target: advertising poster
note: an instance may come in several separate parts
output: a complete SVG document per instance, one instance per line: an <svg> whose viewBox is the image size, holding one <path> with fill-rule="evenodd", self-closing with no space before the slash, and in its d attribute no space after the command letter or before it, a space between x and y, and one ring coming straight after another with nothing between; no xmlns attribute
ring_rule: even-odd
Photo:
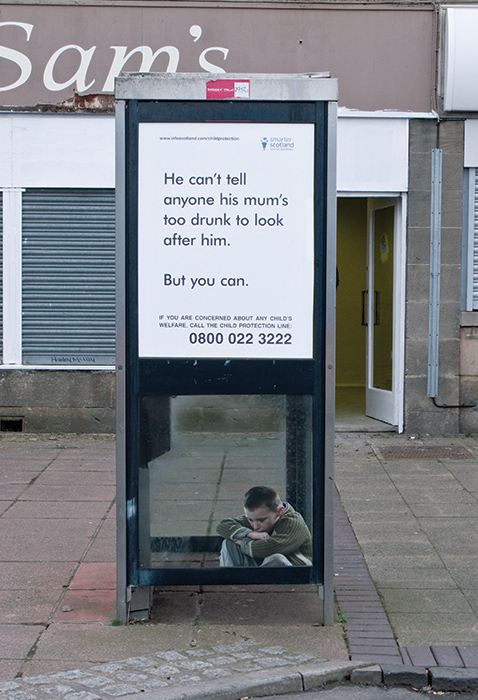
<svg viewBox="0 0 478 700"><path fill-rule="evenodd" d="M313 357L314 235L314 125L303 123L139 123L138 280L139 356L143 358L178 358L309 359Z"/></svg>

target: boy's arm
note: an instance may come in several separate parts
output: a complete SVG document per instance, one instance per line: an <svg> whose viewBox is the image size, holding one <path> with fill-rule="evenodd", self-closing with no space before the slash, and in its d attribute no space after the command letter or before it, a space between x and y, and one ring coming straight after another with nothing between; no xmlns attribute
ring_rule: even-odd
<svg viewBox="0 0 478 700"><path fill-rule="evenodd" d="M216 527L216 532L221 536L227 539L233 539L240 540L247 537L247 535L252 531L248 524L246 517L239 517L235 518L231 517L232 518L225 518L218 523Z"/></svg>
<svg viewBox="0 0 478 700"><path fill-rule="evenodd" d="M295 552L306 542L311 538L310 533L302 518L281 518L276 525L273 531L268 539L250 539L248 536L242 539L240 545L242 552L256 558L263 558L277 553L285 555L291 554Z"/></svg>

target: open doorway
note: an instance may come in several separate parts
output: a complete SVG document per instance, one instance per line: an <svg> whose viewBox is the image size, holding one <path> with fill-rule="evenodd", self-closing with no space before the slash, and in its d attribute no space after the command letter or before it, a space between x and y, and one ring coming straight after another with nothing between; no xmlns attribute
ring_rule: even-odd
<svg viewBox="0 0 478 700"><path fill-rule="evenodd" d="M378 359L386 355L395 364L396 354L393 349L398 339L397 325L392 324L385 313L384 290L380 289L383 279L383 270L387 266L394 272L394 228L399 230L398 219L385 210L388 216L376 215L376 200L364 197L343 197L338 199L337 220L337 266L338 272L336 334L336 431L395 431L398 421L391 418L391 414L376 408L372 400L376 394ZM389 401L390 405L397 406L400 399L394 385L378 390L380 399ZM383 246L382 256L375 251L374 239ZM392 231L382 232L378 227L390 224L391 215ZM387 281L394 288L396 283L393 277ZM392 210L395 205L400 200L392 200ZM395 375L401 369L397 365Z"/></svg>

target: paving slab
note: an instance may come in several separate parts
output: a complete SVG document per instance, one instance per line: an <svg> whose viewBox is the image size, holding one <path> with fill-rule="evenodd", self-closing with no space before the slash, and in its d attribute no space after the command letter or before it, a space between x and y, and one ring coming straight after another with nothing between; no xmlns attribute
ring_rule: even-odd
<svg viewBox="0 0 478 700"><path fill-rule="evenodd" d="M45 626L33 624L6 624L2 622L0 625L0 658L4 660L23 659L27 656L41 634Z"/></svg>
<svg viewBox="0 0 478 700"><path fill-rule="evenodd" d="M81 528L81 537L91 538L96 530L98 523L90 518L84 517L80 519L58 518L38 518L2 518L0 521L0 540L4 542L15 543L15 538L27 536L31 539L34 544L41 546L42 542L53 539L57 541L59 530L62 534L62 538L67 539L77 539Z"/></svg>
<svg viewBox="0 0 478 700"><path fill-rule="evenodd" d="M40 486L64 485L66 477L69 486L73 487L82 486L85 482L85 476L84 471L88 471L87 478L89 484L95 487L110 485L115 487L115 473L110 470L96 470L93 465L89 469L85 470L84 464L81 469L72 469L66 465L63 471L59 469L53 470L47 469L38 476L35 483Z"/></svg>
<svg viewBox="0 0 478 700"><path fill-rule="evenodd" d="M88 562L105 562L114 560L116 555L116 550L115 539L107 532L100 531L83 557L83 561Z"/></svg>
<svg viewBox="0 0 478 700"><path fill-rule="evenodd" d="M97 520L105 515L110 505L110 502L96 501L26 501L20 501L12 502L11 506L8 511L4 513L4 519L33 519L37 518L48 519L63 519L67 518L71 520L86 519L93 519Z"/></svg>
<svg viewBox="0 0 478 700"><path fill-rule="evenodd" d="M58 589L32 587L27 590L2 590L0 600L0 616L3 622L10 624L31 624L36 625L48 623L52 612L59 599Z"/></svg>
<svg viewBox="0 0 478 700"><path fill-rule="evenodd" d="M370 570L373 580L380 590L395 588L400 589L426 589L433 586L434 590L441 589L445 590L448 589L456 590L457 583L451 574L445 567L442 561L438 559L436 567L426 566L419 567L413 566L395 566L389 562L390 557L388 557L382 562L373 562L370 566Z"/></svg>
<svg viewBox="0 0 478 700"><path fill-rule="evenodd" d="M464 558L455 554L443 553L442 558L443 564L449 572L456 584L460 589L473 589L477 584L476 572L478 569L478 556L475 555Z"/></svg>
<svg viewBox="0 0 478 700"><path fill-rule="evenodd" d="M416 504L410 504L410 509L417 518L426 517L431 517L454 518L459 517L461 518L476 517L476 502L471 498L467 503L461 502L458 508L456 503L452 501L451 502L429 501Z"/></svg>
<svg viewBox="0 0 478 700"><path fill-rule="evenodd" d="M94 622L101 621L106 623L110 623L115 619L116 590L68 590L62 600L54 615L53 622L65 623L78 622Z"/></svg>
<svg viewBox="0 0 478 700"><path fill-rule="evenodd" d="M301 592L299 585L294 592L283 592L278 591L261 593L224 591L220 592L211 592L201 596L201 607L199 620L209 624L224 624L231 620L231 614L239 625L257 624L258 620L269 625L310 625L322 623L322 604L316 592Z"/></svg>
<svg viewBox="0 0 478 700"><path fill-rule="evenodd" d="M14 679L21 670L23 664L23 660L10 660L0 659L0 683L5 682L11 682L10 679ZM1 679L9 679L3 682Z"/></svg>
<svg viewBox="0 0 478 700"><path fill-rule="evenodd" d="M478 645L478 628L475 615L459 613L455 612L451 614L439 613L390 613L388 617L401 646L429 646L435 643L441 645L449 646L466 645Z"/></svg>
<svg viewBox="0 0 478 700"><path fill-rule="evenodd" d="M77 562L41 562L19 561L8 562L2 561L0 568L0 590L34 590L39 589L46 591L50 588L61 591L64 586L68 585L77 564Z"/></svg>
<svg viewBox="0 0 478 700"><path fill-rule="evenodd" d="M3 499L8 501L15 502L25 492L28 487L28 484L22 483L17 484L13 483L14 484L3 484L1 490Z"/></svg>
<svg viewBox="0 0 478 700"><path fill-rule="evenodd" d="M198 644L212 644L219 640L227 643L234 639L242 639L250 637L267 646L275 646L278 642L300 654L311 654L317 657L336 660L346 661L350 658L344 639L341 625L337 624L330 628L325 628L321 626L287 626L280 629L280 635L278 639L279 629L275 626L258 624L253 626L237 624L199 627L195 635L196 640Z"/></svg>
<svg viewBox="0 0 478 700"><path fill-rule="evenodd" d="M2 500L0 500L0 517L4 517L2 516L11 508L14 503L14 501Z"/></svg>
<svg viewBox="0 0 478 700"><path fill-rule="evenodd" d="M462 591L455 588L449 589L433 589L429 587L424 590L408 587L400 589L396 588L391 589L387 588L382 585L381 590L382 601L388 614L399 613L414 613L418 614L431 613L462 613L473 614L472 608Z"/></svg>
<svg viewBox="0 0 478 700"><path fill-rule="evenodd" d="M19 496L20 500L25 501L45 501L50 500L67 501L104 501L110 503L115 496L115 486L111 485L96 485L94 488L88 484L71 488L68 483L47 485L39 485L34 483Z"/></svg>
<svg viewBox="0 0 478 700"><path fill-rule="evenodd" d="M78 458L77 453L73 452L70 458L58 458L48 465L48 470L52 472L58 471L62 474L73 467L77 473L86 472L100 472L105 474L114 473L115 460L113 456L103 457L95 452L87 459ZM107 478L105 483L111 483L111 479ZM81 446L77 449L81 450Z"/></svg>
<svg viewBox="0 0 478 700"><path fill-rule="evenodd" d="M2 561L9 562L14 562L19 560L37 562L55 561L64 562L68 562L74 560L81 562L89 541L79 534L75 537L70 537L64 540L59 538L58 534L52 533L50 537L33 539L30 535L16 533L9 536L8 543L5 539L0 542L0 557Z"/></svg>
<svg viewBox="0 0 478 700"><path fill-rule="evenodd" d="M133 657L147 655L154 649L156 653L177 648L189 648L195 632L190 626L169 624L142 624L118 627L99 622L83 623L51 624L41 636L36 648L35 661L56 661L56 670L61 670L65 661L76 663L74 661L93 663L113 661L127 657Z"/></svg>
<svg viewBox="0 0 478 700"><path fill-rule="evenodd" d="M103 562L95 563L81 562L75 573L74 577L69 586L70 591L75 590L116 590L116 564L113 562Z"/></svg>

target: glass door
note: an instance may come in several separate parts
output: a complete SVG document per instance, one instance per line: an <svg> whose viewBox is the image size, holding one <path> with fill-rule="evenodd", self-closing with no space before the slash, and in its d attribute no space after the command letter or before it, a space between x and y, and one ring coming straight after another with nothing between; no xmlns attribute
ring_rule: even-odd
<svg viewBox="0 0 478 700"><path fill-rule="evenodd" d="M399 200L383 199L385 200L371 200L369 208L368 257L368 288L365 294L364 306L366 313L367 337L366 388L366 415L393 425L397 424L398 410L396 345L398 340L396 311L397 289L397 226L399 210Z"/></svg>

